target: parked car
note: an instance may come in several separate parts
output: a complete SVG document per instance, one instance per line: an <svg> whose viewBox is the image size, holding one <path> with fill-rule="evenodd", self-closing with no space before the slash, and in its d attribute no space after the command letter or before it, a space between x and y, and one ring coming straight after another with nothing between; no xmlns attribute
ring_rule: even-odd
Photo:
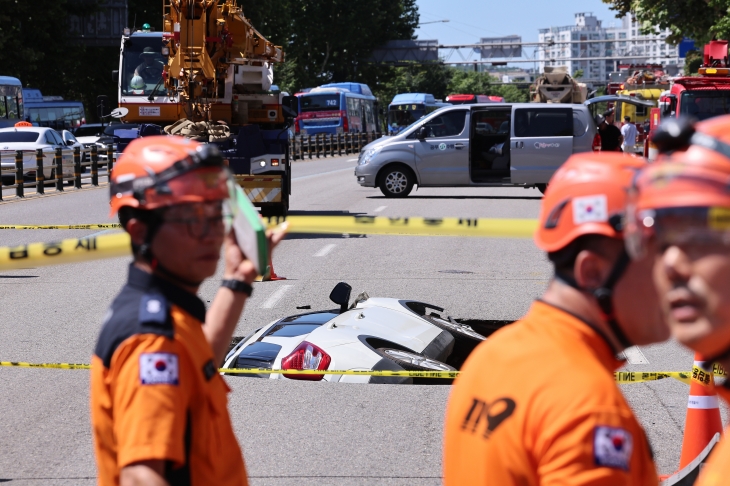
<svg viewBox="0 0 730 486"><path fill-rule="evenodd" d="M114 145L114 130L130 130L139 128L139 124L121 123L116 123L106 124L102 126L102 124L88 124L82 125L74 130L74 134L77 138L85 147L90 149L95 144L99 152L99 159L106 162L108 145ZM113 149L116 153L116 148Z"/></svg>
<svg viewBox="0 0 730 486"><path fill-rule="evenodd" d="M444 107L418 120L395 136L379 139L365 146L361 152L355 174L358 184L367 187L378 187L386 197L406 197L416 184L420 187L506 186L535 187L544 192L551 175L574 153L591 151L601 147L590 106L602 102L620 102L641 106L651 106L651 102L635 98L613 95L590 99L585 104L501 103L485 103Z"/></svg>
<svg viewBox="0 0 730 486"><path fill-rule="evenodd" d="M80 151L81 157L81 162L86 162L89 158L89 154L86 148L71 132L67 130L63 130L61 133L62 138L66 146L70 148L74 152L77 147Z"/></svg>
<svg viewBox="0 0 730 486"><path fill-rule="evenodd" d="M14 153L18 150L24 151L23 158L24 176L35 181L36 173L36 149L42 149L44 154L43 167L43 174L46 180L50 181L55 179L55 171L54 156L57 148L62 148L62 171L64 177L73 176L73 151L64 141L62 137L56 130L46 127L13 127L0 129L0 150L3 154L1 163L3 183L12 184L15 179L15 172L8 171L15 169Z"/></svg>
<svg viewBox="0 0 730 486"><path fill-rule="evenodd" d="M238 368L346 370L384 370L451 371L459 367L474 348L486 338L469 327L441 314L444 310L437 306L416 301L387 298L371 298L363 292L349 305L351 287L345 283L339 283L329 297L341 308L291 316L271 322L240 341L227 355L223 368ZM413 383L413 379L405 377L382 377L338 374L306 375L271 374L267 375L235 375L240 376L263 376L270 379L292 379L355 383Z"/></svg>

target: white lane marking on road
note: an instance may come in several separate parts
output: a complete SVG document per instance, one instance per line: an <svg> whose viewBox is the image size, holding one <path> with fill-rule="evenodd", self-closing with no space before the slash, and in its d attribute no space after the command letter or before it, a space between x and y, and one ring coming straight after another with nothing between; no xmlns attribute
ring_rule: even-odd
<svg viewBox="0 0 730 486"><path fill-rule="evenodd" d="M649 364L648 360L643 353L638 347L632 346L634 347L627 348L623 353L624 356L630 364Z"/></svg>
<svg viewBox="0 0 730 486"><path fill-rule="evenodd" d="M314 256L317 257L323 257L330 253L334 248L335 248L336 244L330 244L326 245L317 252Z"/></svg>
<svg viewBox="0 0 730 486"><path fill-rule="evenodd" d="M387 206L381 206L377 208L372 212L376 213L380 212L387 208Z"/></svg>
<svg viewBox="0 0 730 486"><path fill-rule="evenodd" d="M334 173L344 172L345 171L352 171L354 167L350 167L350 168L341 169L325 172L310 175L297 177L292 178L292 180L301 180L308 179Z"/></svg>
<svg viewBox="0 0 730 486"><path fill-rule="evenodd" d="M261 307L266 309L270 309L276 306L276 305L281 299L288 291L294 285L283 285L273 292L269 297L262 305Z"/></svg>
<svg viewBox="0 0 730 486"><path fill-rule="evenodd" d="M357 158L353 158L351 159L347 159L346 162L354 162L358 160Z"/></svg>

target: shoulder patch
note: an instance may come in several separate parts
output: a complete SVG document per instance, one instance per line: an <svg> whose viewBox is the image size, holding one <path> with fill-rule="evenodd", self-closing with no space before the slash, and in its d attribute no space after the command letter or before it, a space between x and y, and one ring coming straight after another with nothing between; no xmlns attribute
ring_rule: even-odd
<svg viewBox="0 0 730 486"><path fill-rule="evenodd" d="M596 426L594 429L594 461L596 466L613 468L628 471L633 449L633 438L631 433L627 430L623 428L606 426Z"/></svg>
<svg viewBox="0 0 730 486"><path fill-rule="evenodd" d="M168 324L169 316L169 308L166 298L160 294L144 294L140 300L139 315L139 324L149 324L163 326Z"/></svg>
<svg viewBox="0 0 730 486"><path fill-rule="evenodd" d="M160 384L175 385L179 385L179 373L178 358L177 354L171 353L144 353L140 355L139 361L140 381L142 385L155 385Z"/></svg>

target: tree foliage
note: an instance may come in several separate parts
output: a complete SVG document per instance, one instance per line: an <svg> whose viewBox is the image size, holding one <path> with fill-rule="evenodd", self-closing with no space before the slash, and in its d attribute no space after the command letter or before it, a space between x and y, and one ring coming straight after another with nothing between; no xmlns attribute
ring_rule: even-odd
<svg viewBox="0 0 730 486"><path fill-rule="evenodd" d="M724 39L730 38L730 0L603 0L604 3L609 4L611 9L617 12L617 17L622 17L627 14L631 14L644 25L643 33L654 33L657 26L660 30L671 29L671 34L667 41L675 44L680 42L685 37L693 39L699 43L705 43L714 37Z"/></svg>

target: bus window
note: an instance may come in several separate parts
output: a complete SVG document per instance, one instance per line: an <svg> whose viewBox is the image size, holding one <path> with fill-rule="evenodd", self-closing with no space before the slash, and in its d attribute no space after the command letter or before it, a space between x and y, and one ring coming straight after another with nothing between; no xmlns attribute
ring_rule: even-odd
<svg viewBox="0 0 730 486"><path fill-rule="evenodd" d="M365 121L368 130L374 129L375 125L374 113L373 106L372 102L366 101L363 104L365 111Z"/></svg>
<svg viewBox="0 0 730 486"><path fill-rule="evenodd" d="M340 93L334 93L332 94L326 94L308 95L300 97L301 112L324 111L334 111L340 109L340 101L339 103Z"/></svg>

